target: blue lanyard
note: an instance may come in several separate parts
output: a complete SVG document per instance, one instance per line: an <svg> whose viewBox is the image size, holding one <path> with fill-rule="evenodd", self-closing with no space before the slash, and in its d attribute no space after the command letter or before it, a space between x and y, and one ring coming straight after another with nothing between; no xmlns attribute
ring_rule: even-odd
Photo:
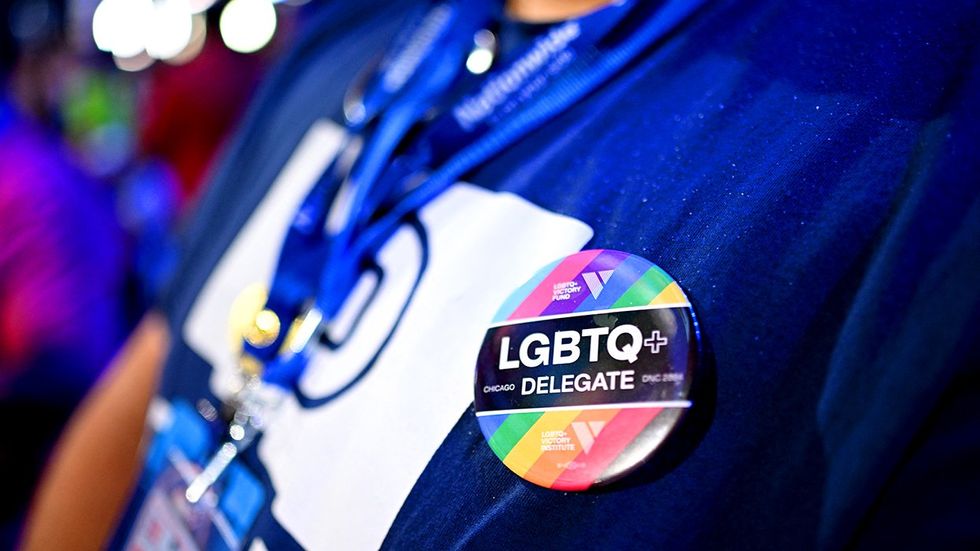
<svg viewBox="0 0 980 551"><path fill-rule="evenodd" d="M441 4L432 9L416 30L429 38L409 38L407 42L425 53L401 64L414 66L411 71L398 66L399 59L384 64L365 94L365 109L351 127L356 132L367 128L365 145L348 178L350 192L343 223L333 235L323 230L331 197L336 196L337 178L321 178L302 205L284 243L266 307L283 320L295 320L291 329L264 348L245 343L245 351L265 363L263 381L289 389L295 385L309 358L309 342L318 336L325 321L334 317L355 284L363 265L399 227L404 217L423 207L463 175L586 96L702 4L704 0L668 0L651 14L641 13L642 22L625 17L650 7L634 0L623 0L586 16L555 25L506 66L491 73L473 94L462 97L427 127L408 152L390 161L405 135L457 80L474 32L488 22L490 10L465 10L459 5ZM408 191L399 188L408 176L434 167L422 183ZM386 74L394 66L401 72L395 86L384 87ZM633 27L622 40L614 41L615 29L624 26Z"/></svg>
<svg viewBox="0 0 980 551"><path fill-rule="evenodd" d="M340 236L325 236L322 231L332 202L345 178L340 172L340 161L357 136L363 138L365 145L348 179L361 194L377 179L378 167L383 166L401 137L420 116L424 98L440 95L450 84L445 67L457 65L467 29L471 35L490 15L484 10L463 12L447 4L437 4L415 23L412 33L395 39L401 50L383 59L364 93L354 100L345 99L348 133L341 150L302 203L286 236L272 283L267 307L283 319L292 319L306 300L317 295L320 272L328 264L331 251L341 248L340 241L350 238L350 228L343 228ZM254 356L265 361L271 360L272 345L261 349L246 347ZM362 210L355 203L350 211Z"/></svg>

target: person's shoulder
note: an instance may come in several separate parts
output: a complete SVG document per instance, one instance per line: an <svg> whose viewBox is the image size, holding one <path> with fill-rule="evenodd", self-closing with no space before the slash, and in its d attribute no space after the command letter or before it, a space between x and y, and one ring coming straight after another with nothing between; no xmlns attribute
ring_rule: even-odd
<svg viewBox="0 0 980 551"><path fill-rule="evenodd" d="M859 144L855 134L863 134L865 147L879 134L897 151L932 121L951 112L953 95L964 93L975 61L978 12L973 1L942 3L924 1L839 3L808 1L737 0L726 2L707 2L673 31L652 46L598 92L564 118L580 130L570 145L604 165L618 166L635 158L665 162L687 153L700 159L731 159L764 151L796 158L819 146L814 137L820 135L824 148Z"/></svg>
<svg viewBox="0 0 980 551"><path fill-rule="evenodd" d="M726 2L708 2L677 30L636 63L631 94L641 96L656 90L669 92L672 78L680 77L691 90L703 83L722 93L737 83L757 96L769 89L783 85L821 94L847 94L883 106L886 115L911 118L921 117L942 98L943 92L960 77L970 64L978 33L978 1L931 2L927 0L875 1L852 3L812 1L735 0Z"/></svg>

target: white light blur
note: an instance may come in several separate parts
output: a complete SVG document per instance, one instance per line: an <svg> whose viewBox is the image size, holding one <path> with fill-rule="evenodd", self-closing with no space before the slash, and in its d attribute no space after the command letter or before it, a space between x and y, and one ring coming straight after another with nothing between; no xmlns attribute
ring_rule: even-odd
<svg viewBox="0 0 980 551"><path fill-rule="evenodd" d="M269 43L275 32L277 23L275 9L271 0L231 0L225 7L221 14L219 21L219 28L222 39L229 49L242 53L251 53L257 51Z"/></svg>
<svg viewBox="0 0 980 551"><path fill-rule="evenodd" d="M145 36L145 50L152 57L165 60L175 57L187 47L192 38L193 20L188 4L185 0L157 0L153 5L152 23L147 26Z"/></svg>
<svg viewBox="0 0 980 551"><path fill-rule="evenodd" d="M216 0L188 0L188 6L192 14L202 13L209 9L213 5L215 4Z"/></svg>
<svg viewBox="0 0 980 551"><path fill-rule="evenodd" d="M153 7L153 24L148 26L146 30L146 53L158 59L170 59L184 50L190 42L194 24L193 18L186 0L157 0Z"/></svg>
<svg viewBox="0 0 980 551"><path fill-rule="evenodd" d="M468 56L465 64L468 71L474 74L482 74L489 70L493 64L495 55L494 53L496 45L496 36L490 31L483 29L475 33L473 39L475 47Z"/></svg>
<svg viewBox="0 0 980 551"><path fill-rule="evenodd" d="M112 48L113 31L117 20L113 11L113 2L106 0L99 3L94 12L92 22L92 33L96 46L101 50L107 52L111 52Z"/></svg>
<svg viewBox="0 0 980 551"><path fill-rule="evenodd" d="M192 34L188 43L184 49L176 55L170 58L165 60L168 64L177 65L188 63L198 56L203 49L207 38L207 33L206 14L198 13L192 16Z"/></svg>
<svg viewBox="0 0 980 551"><path fill-rule="evenodd" d="M466 60L466 67L468 71L474 74L482 74L489 70L493 62L494 58L493 52L487 49L477 48L470 53Z"/></svg>
<svg viewBox="0 0 980 551"><path fill-rule="evenodd" d="M102 0L93 15L93 37L98 48L104 51L112 52L117 58L134 58L145 50L145 30L151 23L154 7L152 0Z"/></svg>
<svg viewBox="0 0 980 551"><path fill-rule="evenodd" d="M155 62L154 58L150 57L145 51L141 51L136 55L128 57L121 57L113 54L113 60L117 68L124 71L131 72L137 72L145 69L151 66Z"/></svg>

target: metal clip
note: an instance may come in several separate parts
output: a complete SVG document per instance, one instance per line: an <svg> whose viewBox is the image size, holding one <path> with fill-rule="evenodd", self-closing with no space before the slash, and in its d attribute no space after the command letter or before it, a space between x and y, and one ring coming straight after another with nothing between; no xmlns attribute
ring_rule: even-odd
<svg viewBox="0 0 980 551"><path fill-rule="evenodd" d="M233 460L251 445L268 423L268 419L277 409L284 396L283 391L276 386L263 383L256 368L255 373L248 374L244 385L236 398L238 403L228 429L228 438L217 450L200 473L191 481L185 492L185 497L191 504L196 504L221 477ZM316 308L311 306L293 321L279 351L279 360L287 361L296 355L304 353L311 342L319 335L324 315Z"/></svg>
<svg viewBox="0 0 980 551"><path fill-rule="evenodd" d="M275 411L283 396L281 391L263 383L258 377L251 377L239 394L239 402L228 430L228 438L217 450L200 473L191 481L185 492L186 500L195 505L221 477L233 460L250 446L267 424L269 415Z"/></svg>

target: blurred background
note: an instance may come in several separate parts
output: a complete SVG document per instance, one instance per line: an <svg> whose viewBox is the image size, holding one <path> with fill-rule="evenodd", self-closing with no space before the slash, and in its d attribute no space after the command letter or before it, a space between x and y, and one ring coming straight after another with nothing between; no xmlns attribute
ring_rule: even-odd
<svg viewBox="0 0 980 551"><path fill-rule="evenodd" d="M318 6L305 0L0 0L0 416L0 550L14 546L33 488L50 451L72 410L99 376L138 319L167 284L178 252L175 233L205 186L213 159L234 127L264 71Z"/></svg>

